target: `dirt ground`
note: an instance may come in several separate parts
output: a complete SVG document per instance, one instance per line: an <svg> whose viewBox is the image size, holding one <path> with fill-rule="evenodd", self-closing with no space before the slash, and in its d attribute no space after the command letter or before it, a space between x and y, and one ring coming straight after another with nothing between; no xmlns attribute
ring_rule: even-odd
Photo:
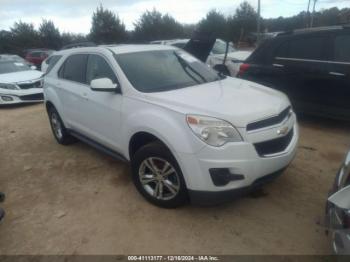
<svg viewBox="0 0 350 262"><path fill-rule="evenodd" d="M0 227L0 254L209 254L328 254L330 250L322 224L326 197L335 175L346 153L350 148L350 126L335 121L305 118L300 120L301 137L297 156L283 176L265 187L266 196L255 198L247 196L227 204L214 207L198 207L189 205L175 210L168 210L155 207L144 200L138 193L132 183L128 166L109 157L82 143L78 143L70 146L62 146L56 143L52 135L43 105L31 105L22 107L0 108L0 191L6 192L7 198L3 206L8 214Z"/></svg>

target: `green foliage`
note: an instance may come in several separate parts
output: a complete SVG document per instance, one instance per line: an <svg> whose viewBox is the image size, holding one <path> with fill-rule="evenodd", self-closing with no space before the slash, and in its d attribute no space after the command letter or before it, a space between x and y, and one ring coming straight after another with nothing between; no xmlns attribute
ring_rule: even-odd
<svg viewBox="0 0 350 262"><path fill-rule="evenodd" d="M206 16L197 24L184 25L180 23L168 14L163 14L155 10L144 12L136 22L134 31L126 31L125 26L119 18L112 11L105 9L100 5L93 14L90 33L88 36L80 34L66 33L60 33L51 20L43 20L37 31L32 24L20 21L15 23L9 32L4 30L0 31L0 53L12 53L23 54L24 49L37 48L41 48L60 49L61 46L77 42L82 42L91 40L98 44L118 43L127 41L142 42L165 39L184 38L190 38L195 28L208 32L213 32L215 37L235 42L242 40L246 40L250 33L256 32L257 14L253 7L246 0L236 9L235 13L230 16L226 17L221 13L216 10L209 11ZM269 32L287 31L299 28L304 28L307 24L310 18L306 12L302 12L297 15L286 18L280 17L272 19L262 19L262 30ZM350 22L350 8L339 9L335 7L328 9L321 10L314 14L314 26L327 26Z"/></svg>
<svg viewBox="0 0 350 262"><path fill-rule="evenodd" d="M42 46L46 48L53 49L57 49L61 47L61 38L59 30L55 27L54 23L50 20L46 20L44 19L40 25L39 28L39 34Z"/></svg>
<svg viewBox="0 0 350 262"><path fill-rule="evenodd" d="M198 25L198 29L203 32L207 32L213 34L214 37L224 39L228 39L228 25L226 17L221 13L215 10L210 10L207 14L205 18L200 21Z"/></svg>
<svg viewBox="0 0 350 262"><path fill-rule="evenodd" d="M181 24L176 21L173 17L167 14L163 15L155 9L152 11L147 11L141 15L140 19L134 24L135 27L133 35L133 39L137 41L146 41L157 40L162 39L162 40L184 37L184 30Z"/></svg>
<svg viewBox="0 0 350 262"><path fill-rule="evenodd" d="M14 44L13 48L17 53L26 48L41 47L41 44L39 34L35 29L33 25L33 24L23 22L19 21L20 22L15 22L13 27L11 29L12 39L12 43Z"/></svg>
<svg viewBox="0 0 350 262"><path fill-rule="evenodd" d="M93 14L92 21L92 25L90 33L90 39L96 43L101 44L106 44L119 43L125 41L127 37L127 32L126 34L125 25L121 21L118 16L113 13L112 11L105 9L100 5Z"/></svg>
<svg viewBox="0 0 350 262"><path fill-rule="evenodd" d="M64 32L64 33L61 34L61 40L62 46L68 45L69 44L81 42L85 42L88 41L87 37L85 35L81 34L77 34Z"/></svg>
<svg viewBox="0 0 350 262"><path fill-rule="evenodd" d="M256 32L257 26L257 21L258 17L257 13L254 9L248 2L244 1L240 5L236 10L235 14L227 19L229 35L229 40L236 42L245 38L249 33Z"/></svg>

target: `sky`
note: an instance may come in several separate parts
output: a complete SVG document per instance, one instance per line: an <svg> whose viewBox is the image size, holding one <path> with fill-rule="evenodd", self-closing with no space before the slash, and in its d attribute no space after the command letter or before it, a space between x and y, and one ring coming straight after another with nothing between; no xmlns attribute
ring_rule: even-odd
<svg viewBox="0 0 350 262"><path fill-rule="evenodd" d="M134 22L138 19L143 12L154 8L163 13L167 13L171 15L181 23L196 23L204 17L208 11L215 9L226 15L234 14L235 10L243 0L98 0L100 1L92 0L0 0L0 30L4 29L7 30L11 28L14 22L19 21L33 23L37 29L42 19L48 19L52 20L61 32L70 32L87 34L90 30L92 13L101 2L104 7L117 13L126 26L127 30L132 30ZM261 15L265 18L277 17L281 16L288 17L307 9L308 0L261 0ZM350 7L350 0L317 0L316 10L333 7L335 6L339 8ZM258 0L248 0L256 9Z"/></svg>

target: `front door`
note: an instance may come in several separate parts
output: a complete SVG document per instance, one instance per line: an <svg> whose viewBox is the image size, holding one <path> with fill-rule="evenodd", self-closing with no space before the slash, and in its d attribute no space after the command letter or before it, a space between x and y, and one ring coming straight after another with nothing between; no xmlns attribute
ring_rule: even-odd
<svg viewBox="0 0 350 262"><path fill-rule="evenodd" d="M111 79L113 83L118 84L119 90L120 88L116 75L112 69L112 67L107 58L100 54L90 54L88 58L86 73L86 82L89 87L86 91L85 100L81 108L81 114L85 115L82 118L82 124L88 132L88 136L97 142L114 150L120 152L121 148L121 111L123 98L120 92L104 92L91 90L90 86L91 80L102 78L107 78Z"/></svg>

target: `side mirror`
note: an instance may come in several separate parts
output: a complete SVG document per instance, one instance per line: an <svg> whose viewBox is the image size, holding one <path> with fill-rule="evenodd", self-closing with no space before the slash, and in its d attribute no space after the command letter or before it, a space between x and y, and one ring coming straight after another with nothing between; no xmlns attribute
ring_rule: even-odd
<svg viewBox="0 0 350 262"><path fill-rule="evenodd" d="M336 206L341 209L350 209L350 186L348 186L335 193L328 198L329 203L330 202Z"/></svg>
<svg viewBox="0 0 350 262"><path fill-rule="evenodd" d="M33 65L29 67L33 70L36 70L37 68L37 67Z"/></svg>
<svg viewBox="0 0 350 262"><path fill-rule="evenodd" d="M94 91L109 92L113 92L117 90L118 85L113 83L111 79L107 78L98 78L100 79L95 79L91 81L90 85L92 90Z"/></svg>

